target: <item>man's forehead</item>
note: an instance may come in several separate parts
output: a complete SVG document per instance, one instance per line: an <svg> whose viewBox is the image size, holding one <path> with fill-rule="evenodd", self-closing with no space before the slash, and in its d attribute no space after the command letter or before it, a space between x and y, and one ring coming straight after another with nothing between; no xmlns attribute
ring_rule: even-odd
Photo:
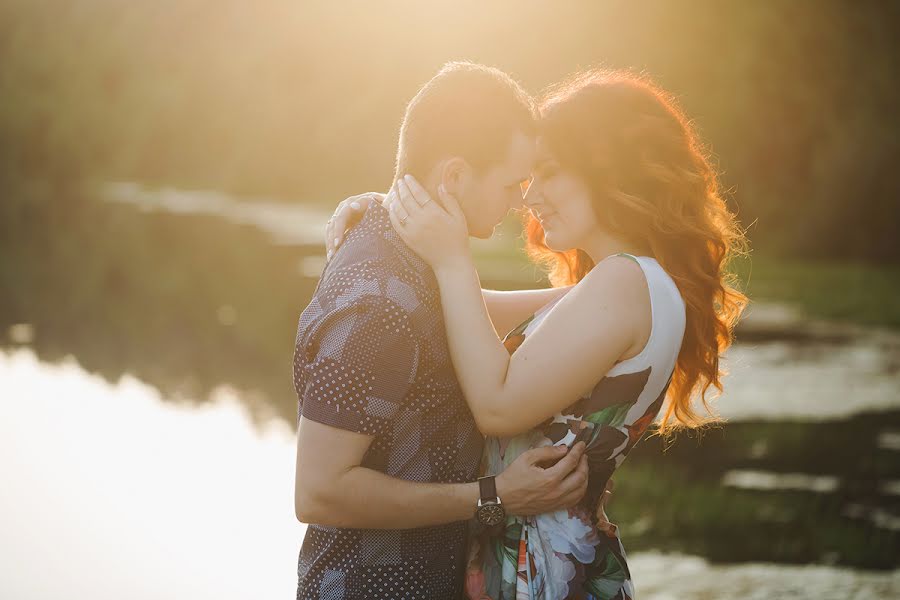
<svg viewBox="0 0 900 600"><path fill-rule="evenodd" d="M536 141L536 146L537 156L540 158L544 158L550 155L550 149L548 144L546 140L538 136L535 141Z"/></svg>
<svg viewBox="0 0 900 600"><path fill-rule="evenodd" d="M518 131L511 143L507 163L511 171L518 176L527 176L530 172L533 166L537 156L537 138L525 134Z"/></svg>

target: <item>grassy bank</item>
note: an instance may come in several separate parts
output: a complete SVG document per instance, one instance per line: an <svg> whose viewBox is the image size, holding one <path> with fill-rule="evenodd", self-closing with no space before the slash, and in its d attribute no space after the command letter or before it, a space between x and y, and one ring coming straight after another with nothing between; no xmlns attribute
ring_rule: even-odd
<svg viewBox="0 0 900 600"><path fill-rule="evenodd" d="M613 478L615 485L608 511L611 520L621 526L627 551L660 550L700 554L715 562L768 561L791 563L820 563L882 569L896 569L900 534L895 528L895 503L887 485L900 474L893 450L879 445L879 434L900 427L900 411L863 413L842 421L816 422L778 422L756 421L728 423L727 427L707 430L701 440L694 434L683 434L670 445L657 435L642 439ZM774 479L799 474L833 480L835 486L817 490L794 484L781 489L762 486L740 488L725 484L725 474L734 470L770 474Z"/></svg>
<svg viewBox="0 0 900 600"><path fill-rule="evenodd" d="M900 265L869 265L860 263L787 259L759 256L735 262L734 268L752 301L780 302L793 305L810 317L847 321L862 324L900 329Z"/></svg>

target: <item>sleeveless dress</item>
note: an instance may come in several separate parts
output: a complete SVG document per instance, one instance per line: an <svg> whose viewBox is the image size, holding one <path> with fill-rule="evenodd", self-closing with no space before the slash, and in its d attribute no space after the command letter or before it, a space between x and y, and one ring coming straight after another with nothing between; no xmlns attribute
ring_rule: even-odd
<svg viewBox="0 0 900 600"><path fill-rule="evenodd" d="M664 401L682 341L685 325L685 304L674 282L654 258L621 254L638 262L647 281L651 303L651 334L640 354L616 364L579 400L530 431L510 438L487 437L482 463L482 473L498 474L524 451L538 446L572 444L579 440L586 441L590 472L587 495L576 507L529 517L507 516L504 532L497 533L483 532L469 539L466 593L469 600L634 600L634 588L617 525L597 521L595 509L610 477L656 417ZM506 336L503 343L512 354L557 303L560 297L541 308Z"/></svg>

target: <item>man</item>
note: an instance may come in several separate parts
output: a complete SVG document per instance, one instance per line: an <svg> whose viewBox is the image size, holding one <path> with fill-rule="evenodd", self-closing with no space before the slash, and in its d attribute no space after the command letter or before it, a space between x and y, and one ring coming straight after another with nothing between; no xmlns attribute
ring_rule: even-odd
<svg viewBox="0 0 900 600"><path fill-rule="evenodd" d="M313 298L300 317L294 353L294 383L299 401L295 501L297 519L310 524L299 556L297 598L331 600L388 598L455 599L462 597L467 531L476 509L481 525L490 525L507 514L532 515L574 505L584 494L588 470L581 443L572 449L545 447L525 452L499 476L476 481L484 441L462 395L449 357L436 281L430 268L401 241L392 227L386 209L375 202L328 262ZM471 236L487 238L511 207L522 204L520 182L529 177L535 152L536 111L531 100L509 76L495 69L469 63L448 63L410 102L401 128L395 176L410 172L422 181L439 181L461 201Z"/></svg>

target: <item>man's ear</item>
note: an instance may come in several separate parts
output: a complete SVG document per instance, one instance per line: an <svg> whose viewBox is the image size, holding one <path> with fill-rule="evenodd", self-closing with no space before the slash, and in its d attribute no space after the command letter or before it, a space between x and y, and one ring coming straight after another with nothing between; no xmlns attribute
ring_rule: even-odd
<svg viewBox="0 0 900 600"><path fill-rule="evenodd" d="M461 195L463 191L470 183L472 175L472 169L465 159L458 157L453 157L444 161L440 171L439 183L442 184L447 192L457 197Z"/></svg>

